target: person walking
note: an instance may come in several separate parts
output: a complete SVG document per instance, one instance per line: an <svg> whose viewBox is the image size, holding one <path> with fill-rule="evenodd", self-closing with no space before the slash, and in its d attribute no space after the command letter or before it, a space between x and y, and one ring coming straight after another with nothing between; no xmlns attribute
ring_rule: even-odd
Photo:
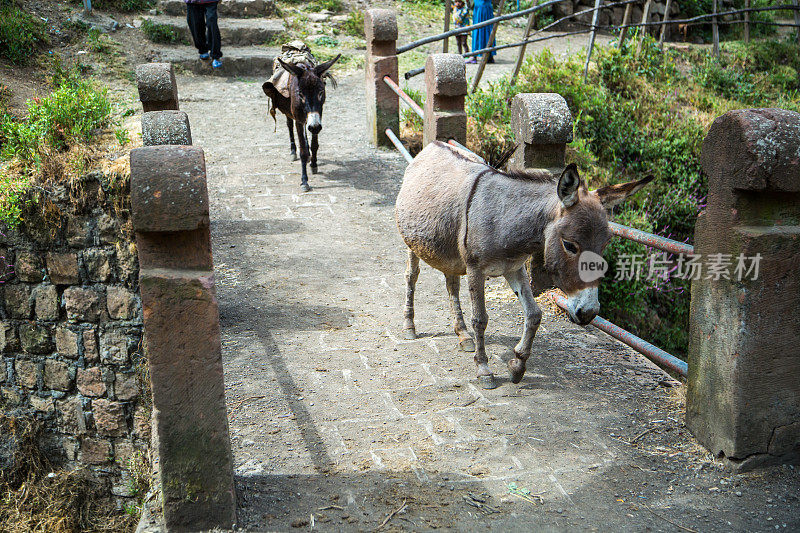
<svg viewBox="0 0 800 533"><path fill-rule="evenodd" d="M469 25L470 17L468 7L465 5L464 0L455 0L454 5L455 8L453 17L455 26L457 28L463 28ZM468 43L468 35L464 33L456 36L459 54L467 53L470 51Z"/></svg>
<svg viewBox="0 0 800 533"><path fill-rule="evenodd" d="M495 46L495 41L488 42L491 35L493 25L489 25L472 31L472 47L473 51L477 51L486 48ZM494 18L492 4L491 0L474 0L473 19L473 25ZM490 53L488 63L494 63L494 55L497 53L493 51ZM468 63L475 63L477 58L473 57Z"/></svg>
<svg viewBox="0 0 800 533"><path fill-rule="evenodd" d="M220 0L185 0L187 9L187 21L195 46L198 50L200 59L205 60L212 58L212 68L222 68L221 38L217 20L217 7Z"/></svg>

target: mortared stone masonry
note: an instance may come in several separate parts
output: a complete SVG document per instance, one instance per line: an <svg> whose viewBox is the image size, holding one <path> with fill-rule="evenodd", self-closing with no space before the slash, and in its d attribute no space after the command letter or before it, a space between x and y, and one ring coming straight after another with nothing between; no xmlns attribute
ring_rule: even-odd
<svg viewBox="0 0 800 533"><path fill-rule="evenodd" d="M386 84L382 78L389 76L394 82L398 83L398 58L396 54L396 42L398 34L396 15L391 9L367 9L364 13L364 18L366 45L366 63L365 67L367 127L370 142L376 146L394 146L384 132L388 128L399 134L399 101L397 96Z"/></svg>
<svg viewBox="0 0 800 533"><path fill-rule="evenodd" d="M464 58L457 54L432 54L427 57L425 72L426 98L424 105L423 147L436 139L445 142L452 139L466 146L466 135L467 119L465 111L465 98L467 93L466 70Z"/></svg>

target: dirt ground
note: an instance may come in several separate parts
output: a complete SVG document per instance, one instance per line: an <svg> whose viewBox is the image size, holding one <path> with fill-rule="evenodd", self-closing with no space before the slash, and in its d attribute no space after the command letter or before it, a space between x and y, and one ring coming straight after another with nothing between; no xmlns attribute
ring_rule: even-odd
<svg viewBox="0 0 800 533"><path fill-rule="evenodd" d="M669 378L630 350L590 327L581 328L548 313L537 337L527 375L519 386L507 381L491 392L478 389L471 355L457 352L442 276L424 266L418 287L417 330L423 335L416 341L400 341L405 251L394 226L393 205L405 164L396 152L371 149L366 142L362 74L344 75L339 88L328 95L321 139L320 174L311 177L312 193L299 194L299 163L289 161L285 124L268 119L259 80L227 80L179 76L180 107L189 114L195 143L206 150L212 211L212 232L223 333L223 353L239 505L239 528L246 530L374 530L387 520L382 530L640 530L663 531L798 530L800 476L793 467L732 476L699 447L683 425L683 386L671 387ZM521 310L503 280L489 282L490 321L487 335L492 367L505 380L504 363L521 329Z"/></svg>

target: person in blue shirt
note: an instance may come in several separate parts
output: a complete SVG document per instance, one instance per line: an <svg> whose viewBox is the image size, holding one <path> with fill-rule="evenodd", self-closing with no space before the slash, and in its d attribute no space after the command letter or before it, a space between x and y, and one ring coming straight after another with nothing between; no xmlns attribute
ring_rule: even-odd
<svg viewBox="0 0 800 533"><path fill-rule="evenodd" d="M463 0L455 0L454 4L455 10L453 16L455 28L463 28L469 25L470 19L469 10ZM461 54L469 52L470 50L468 43L468 33L464 33L456 36L456 40L458 45L458 53Z"/></svg>
<svg viewBox="0 0 800 533"><path fill-rule="evenodd" d="M488 43L492 31L493 25L489 25L472 31L472 43L473 51L495 46L495 41ZM473 25L490 19L494 17L493 12L492 4L491 0L475 0L473 12ZM488 61L490 63L494 63L494 56L497 52L491 52ZM475 57L467 62L476 63Z"/></svg>

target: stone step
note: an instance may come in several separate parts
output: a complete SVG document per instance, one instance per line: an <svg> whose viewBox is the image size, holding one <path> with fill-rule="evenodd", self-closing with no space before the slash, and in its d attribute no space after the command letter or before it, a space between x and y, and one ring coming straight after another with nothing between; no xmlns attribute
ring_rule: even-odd
<svg viewBox="0 0 800 533"><path fill-rule="evenodd" d="M275 4L274 0L223 0L218 5L218 13L220 17L234 17L238 18L253 17L273 17L276 13ZM158 4L159 11L166 15L175 16L185 16L186 9L184 0L161 0Z"/></svg>
<svg viewBox="0 0 800 533"><path fill-rule="evenodd" d="M218 23L222 40L223 54L227 46L263 45L278 38L284 31L284 25L282 20L272 19L226 19L220 18ZM145 18L156 24L169 26L184 35L188 42L191 42L191 35L185 18L166 16L146 16Z"/></svg>
<svg viewBox="0 0 800 533"><path fill-rule="evenodd" d="M210 60L203 61L199 59L197 50L193 47L181 46L155 48L153 62L168 62L173 64L179 72L183 70L197 74L203 74L225 76L252 76L267 79L272 73L273 60L280 52L280 48L257 47L253 46L245 47L223 47L223 66L218 69L212 69Z"/></svg>

